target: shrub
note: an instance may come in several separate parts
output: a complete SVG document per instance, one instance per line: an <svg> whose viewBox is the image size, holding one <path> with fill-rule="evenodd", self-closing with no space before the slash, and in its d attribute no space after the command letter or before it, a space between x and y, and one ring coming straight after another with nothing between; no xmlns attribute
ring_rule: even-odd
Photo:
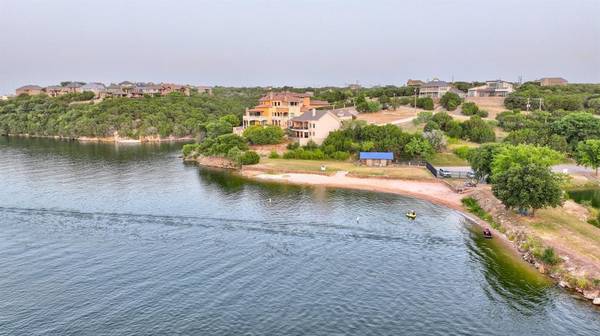
<svg viewBox="0 0 600 336"><path fill-rule="evenodd" d="M299 148L300 147L299 143L295 142L292 142L290 143L286 146L288 150L294 150Z"/></svg>
<svg viewBox="0 0 600 336"><path fill-rule="evenodd" d="M311 150L317 149L318 147L318 146L312 139L307 142L307 143L304 147L304 149Z"/></svg>
<svg viewBox="0 0 600 336"><path fill-rule="evenodd" d="M450 111L452 111L456 109L461 102L461 99L458 94L457 94L453 92L446 92L441 98L440 100L440 104L445 108Z"/></svg>
<svg viewBox="0 0 600 336"><path fill-rule="evenodd" d="M182 153L184 157L187 157L198 149L198 144L185 144L182 148Z"/></svg>
<svg viewBox="0 0 600 336"><path fill-rule="evenodd" d="M336 151L331 155L331 159L342 161L345 161L349 159L350 155L350 153L341 151Z"/></svg>
<svg viewBox="0 0 600 336"><path fill-rule="evenodd" d="M485 110L481 110L481 108L477 113L477 115L483 118L484 118L488 117L489 113Z"/></svg>
<svg viewBox="0 0 600 336"><path fill-rule="evenodd" d="M479 110L478 106L473 102L464 102L462 105L462 114L469 116L474 115L476 115Z"/></svg>
<svg viewBox="0 0 600 336"><path fill-rule="evenodd" d="M247 138L250 143L260 145L273 144L277 144L282 142L284 133L282 129L278 126L273 125L265 126L261 126L257 125L255 126L251 126L245 129L242 135Z"/></svg>
<svg viewBox="0 0 600 336"><path fill-rule="evenodd" d="M543 253L539 256L540 260L549 265L555 265L559 263L560 259L556 254L553 248L549 247L548 247L543 250Z"/></svg>
<svg viewBox="0 0 600 336"><path fill-rule="evenodd" d="M232 161L238 164L241 164L242 151L237 147L233 147L226 153L226 157Z"/></svg>
<svg viewBox="0 0 600 336"><path fill-rule="evenodd" d="M453 151L457 156L465 160L467 160L471 151L471 148L467 146L462 146L455 148Z"/></svg>
<svg viewBox="0 0 600 336"><path fill-rule="evenodd" d="M260 160L260 156L254 151L246 151L241 155L240 160L240 164L245 165L250 165L257 164Z"/></svg>
<svg viewBox="0 0 600 336"><path fill-rule="evenodd" d="M418 98L417 101L417 107L427 110L433 110L434 108L434 103L432 98L428 97L424 97L422 98Z"/></svg>
<svg viewBox="0 0 600 336"><path fill-rule="evenodd" d="M429 122L432 119L433 113L428 111L421 111L423 112L419 112L417 116L413 121L414 124L417 125Z"/></svg>
<svg viewBox="0 0 600 336"><path fill-rule="evenodd" d="M463 129L460 123L461 122L459 122L455 120L450 120L446 125L446 133L449 137L453 138L458 139L462 138L463 134Z"/></svg>
<svg viewBox="0 0 600 336"><path fill-rule="evenodd" d="M430 120L425 124L424 129L425 132L429 132L434 130L438 130L440 129L440 125L436 122L434 120Z"/></svg>
<svg viewBox="0 0 600 336"><path fill-rule="evenodd" d="M280 158L280 155L275 151L271 151L269 155L269 158L274 159Z"/></svg>

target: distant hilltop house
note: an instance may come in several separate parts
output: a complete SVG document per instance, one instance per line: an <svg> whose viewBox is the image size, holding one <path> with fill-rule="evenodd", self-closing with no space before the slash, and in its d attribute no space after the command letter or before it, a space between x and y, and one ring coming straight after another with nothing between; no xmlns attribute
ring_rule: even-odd
<svg viewBox="0 0 600 336"><path fill-rule="evenodd" d="M43 88L39 86L35 85L26 85L16 89L16 92L15 90L17 96L24 94L31 95L38 95L44 93Z"/></svg>
<svg viewBox="0 0 600 336"><path fill-rule="evenodd" d="M362 87L361 85L357 83L352 83L354 84L349 84L348 87L350 90L356 91L361 89Z"/></svg>
<svg viewBox="0 0 600 336"><path fill-rule="evenodd" d="M481 86L475 87L468 89L467 95L470 97L505 97L514 91L514 86L512 83L500 80L493 80L491 81L486 81L486 84Z"/></svg>
<svg viewBox="0 0 600 336"><path fill-rule="evenodd" d="M340 129L342 120L331 110L317 110L314 108L299 116L292 118L289 123L289 139L298 143L303 146L312 141L319 145L326 139L330 132Z"/></svg>
<svg viewBox="0 0 600 336"><path fill-rule="evenodd" d="M92 92L96 98L111 98L115 97L140 98L148 95L151 96L166 95L177 92L189 97L193 91L203 94L207 94L212 95L212 88L207 86L199 86L183 85L168 83L155 84L153 83L135 83L128 81L124 81L118 84L111 84L106 87L103 83L95 82L91 82L86 84L75 82L69 82L63 85L59 85L49 86L44 88L36 85L27 85L16 89L16 96L23 94L32 95L46 94L52 97L56 97L72 93Z"/></svg>
<svg viewBox="0 0 600 336"><path fill-rule="evenodd" d="M329 106L329 102L312 99L312 94L306 93L295 93L294 92L270 92L259 99L259 105L249 109L247 109L243 117L243 122L242 127L245 128L255 125L275 125L284 128L288 128L288 122L293 118L300 115L305 112L310 110Z"/></svg>
<svg viewBox="0 0 600 336"><path fill-rule="evenodd" d="M563 85L567 85L568 81L566 79L559 77L545 77L547 78L542 78L536 81L539 82L541 86L550 86Z"/></svg>
<svg viewBox="0 0 600 336"><path fill-rule="evenodd" d="M434 99L441 98L445 93L450 92L456 93L459 97L463 98L467 95L464 92L455 88L449 83L435 79L431 81L423 84L419 87L419 97L423 98L424 97L429 97Z"/></svg>
<svg viewBox="0 0 600 336"><path fill-rule="evenodd" d="M408 79L406 85L410 87L417 87L417 88L422 86L422 85L426 83L420 80Z"/></svg>
<svg viewBox="0 0 600 336"><path fill-rule="evenodd" d="M356 119L357 115L358 117L358 112L354 106L350 107L347 107L329 110L330 112L340 119L340 121L344 121Z"/></svg>

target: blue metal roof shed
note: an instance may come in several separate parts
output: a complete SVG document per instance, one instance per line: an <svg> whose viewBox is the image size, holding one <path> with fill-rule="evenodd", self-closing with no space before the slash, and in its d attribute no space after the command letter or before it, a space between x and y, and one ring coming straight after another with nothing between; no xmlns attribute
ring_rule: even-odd
<svg viewBox="0 0 600 336"><path fill-rule="evenodd" d="M359 155L359 159L362 160L374 159L375 160L393 160L394 156L394 152L360 152Z"/></svg>

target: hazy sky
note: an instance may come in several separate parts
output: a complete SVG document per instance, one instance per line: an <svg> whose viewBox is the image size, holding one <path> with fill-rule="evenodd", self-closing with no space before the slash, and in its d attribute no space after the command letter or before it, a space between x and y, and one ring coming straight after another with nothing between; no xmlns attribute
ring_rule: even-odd
<svg viewBox="0 0 600 336"><path fill-rule="evenodd" d="M114 82L126 80L238 86L259 85L342 85L357 81L363 85L402 84L407 78L428 79L435 77L446 80L482 80L499 78L516 81L521 74L526 81L545 76L562 76L573 82L600 82L600 0L413 0L409 1L359 0L270 0L179 0L175 1L131 0L0 0L0 93L12 93L15 87L26 84L48 85L67 80Z"/></svg>

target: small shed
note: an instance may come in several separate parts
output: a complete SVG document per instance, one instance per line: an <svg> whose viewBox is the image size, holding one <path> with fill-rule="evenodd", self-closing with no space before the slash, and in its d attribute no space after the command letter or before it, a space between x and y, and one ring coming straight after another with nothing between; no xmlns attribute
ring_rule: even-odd
<svg viewBox="0 0 600 336"><path fill-rule="evenodd" d="M394 152L359 152L359 159L362 164L369 166L384 167L388 165L394 158Z"/></svg>

